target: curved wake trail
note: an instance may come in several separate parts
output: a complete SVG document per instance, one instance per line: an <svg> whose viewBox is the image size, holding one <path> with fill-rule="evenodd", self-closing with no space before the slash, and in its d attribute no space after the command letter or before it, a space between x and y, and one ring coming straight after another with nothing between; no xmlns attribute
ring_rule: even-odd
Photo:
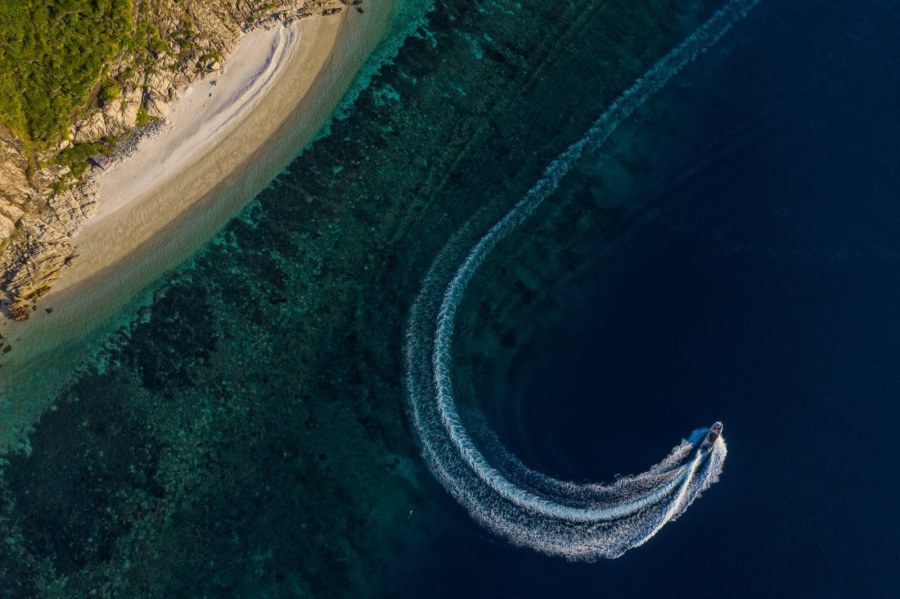
<svg viewBox="0 0 900 599"><path fill-rule="evenodd" d="M575 560L614 558L650 539L667 523L680 516L703 491L718 480L727 452L723 437L701 442L708 429L700 429L672 450L665 459L642 474L618 479L613 485L581 484L555 480L525 466L495 441L487 455L478 448L462 424L454 399L452 344L456 315L470 281L496 246L524 222L556 189L584 152L597 148L649 97L661 89L679 71L713 45L760 0L731 0L688 38L662 58L614 102L582 138L549 164L538 183L468 251L461 263L453 260L453 242L440 254L431 269L411 313L406 350L406 382L414 427L419 435L424 457L437 478L479 523L517 544Z"/></svg>

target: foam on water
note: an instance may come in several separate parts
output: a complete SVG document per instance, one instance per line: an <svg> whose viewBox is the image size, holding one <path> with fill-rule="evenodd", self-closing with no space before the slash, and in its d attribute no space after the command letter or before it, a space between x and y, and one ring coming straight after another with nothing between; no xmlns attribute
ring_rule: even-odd
<svg viewBox="0 0 900 599"><path fill-rule="evenodd" d="M650 96L661 89L679 71L713 45L757 4L759 0L731 0L688 38L662 58L614 102L583 137L547 166L541 179L501 220L493 225L459 261L460 243L471 237L473 225L458 233L433 264L411 313L406 346L406 381L412 419L426 461L434 474L477 522L516 544L575 560L614 558L652 538L667 523L675 519L720 476L727 450L722 436L708 447L700 443L705 428L678 444L666 458L642 474L618 479L614 484L579 484L556 480L528 468L503 448L494 436L486 451L475 444L462 422L454 398L452 345L457 312L471 279L498 244L524 222L557 189L561 181L584 153L597 148Z"/></svg>

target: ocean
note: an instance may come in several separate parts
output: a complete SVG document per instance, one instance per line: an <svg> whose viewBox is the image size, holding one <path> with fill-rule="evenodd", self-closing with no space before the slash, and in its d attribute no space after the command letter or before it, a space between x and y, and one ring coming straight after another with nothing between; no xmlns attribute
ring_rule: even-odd
<svg viewBox="0 0 900 599"><path fill-rule="evenodd" d="M893 312L900 295L896 152L900 126L894 108L898 90L897 7L884 3L763 3L722 44L685 71L626 130L561 184L557 224L549 214L502 256L473 296L473 316L465 332L479 338L466 347L485 425L531 467L564 480L605 480L646 469L692 428L723 420L729 451L722 477L686 514L645 545L610 563L572 564L513 547L470 524L461 509L436 545L438 558L410 585L410 595L551 597L685 597L708 592L730 597L891 597L899 582L894 570L900 521L892 507L900 495L900 482L892 471L900 449L888 426L898 413L892 397L900 379L893 364L900 350ZM592 227L560 228L592 217ZM493 300L488 290L506 284ZM587 207L603 212L586 218Z"/></svg>
<svg viewBox="0 0 900 599"><path fill-rule="evenodd" d="M532 189L553 159L584 137L593 122L654 63L689 36L723 2L569 2L444 0L331 126L196 257L153 287L153 302L96 350L93 362L73 378L29 436L29 451L5 456L0 485L0 596L140 596L677 597L716 593L728 597L892 597L897 587L900 482L894 473L900 446L893 433L900 343L894 312L900 298L900 171L895 166L900 128L894 109L900 88L900 6L888 1L762 3L620 124L608 141L583 153L531 218L487 256L460 305L452 361L464 424L481 440L493 436L529 467L565 481L605 481L644 471L694 430L721 419L729 451L720 478L682 516L618 559L576 564L511 544L474 520L428 469L412 411L404 353L417 331L410 323L411 308L438 255L457 256Z"/></svg>

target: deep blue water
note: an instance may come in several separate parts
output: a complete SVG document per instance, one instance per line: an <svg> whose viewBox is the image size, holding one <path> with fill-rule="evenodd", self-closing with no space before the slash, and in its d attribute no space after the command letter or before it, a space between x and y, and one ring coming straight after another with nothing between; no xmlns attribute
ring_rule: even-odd
<svg viewBox="0 0 900 599"><path fill-rule="evenodd" d="M667 120L680 123L649 159L657 173L627 199L641 211L628 235L598 239L588 284L572 285L552 313L528 315L544 321L530 333L500 385L507 395L489 399L504 442L533 465L561 478L598 480L645 469L693 428L722 419L730 451L722 480L685 514L646 545L613 562L573 565L510 546L480 530L448 499L446 531L433 546L432 564L414 580L408 593L439 597L682 597L715 594L724 597L892 597L899 587L900 481L897 393L900 388L900 201L900 119L897 112L900 95L900 8L891 2L765 2L723 45L683 74L677 85L663 93L658 111L644 125L663 127ZM583 173L563 185L585 185Z"/></svg>

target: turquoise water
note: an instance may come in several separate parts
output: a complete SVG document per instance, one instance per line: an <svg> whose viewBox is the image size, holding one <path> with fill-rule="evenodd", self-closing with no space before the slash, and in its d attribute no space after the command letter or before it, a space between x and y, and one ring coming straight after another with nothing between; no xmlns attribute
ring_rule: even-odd
<svg viewBox="0 0 900 599"><path fill-rule="evenodd" d="M805 381L821 377L812 344L772 336L779 329L824 327L822 320L801 320L801 305L815 301L815 284L806 288L773 330L765 301L779 292L763 275L771 269L785 286L818 256L833 256L813 279L837 291L835 228L785 230L783 236L761 236L773 224L747 207L760 197L783 198L770 212L776 223L800 212L814 222L815 208L787 201L798 181L773 175L764 149L751 153L749 140L768 143L770 132L788 130L806 113L790 101L834 75L814 39L854 57L852 39L873 37L874 23L897 12L879 4L853 21L834 3L823 8L816 26L796 36L813 7L776 8L766 5L624 124L603 151L585 156L546 206L485 264L461 307L455 358L466 421L487 427L530 466L575 481L611 479L618 472L642 472L695 427L722 418L733 450L721 482L682 519L621 560L584 567L516 548L478 526L431 475L421 457L406 407L403 354L409 312L434 259L466 222L486 228L525 195L551 161L578 139L619 94L722 4L717 2L570 2L442 0L386 66L356 87L355 99L317 140L196 258L153 288L153 302L108 342L85 373L76 376L30 435L30 454L7 456L0 486L0 525L7 540L0 562L0 590L9 596L239 596L523 596L625 594L675 596L698 593L697 580L714 580L731 596L752 590L754 558L776 573L765 594L776 596L828 562L818 518L791 529L790 517L770 507L786 501L799 514L807 503L767 499L765 469L793 454L778 443L820 406ZM780 406L798 393L797 412L775 407L778 425L753 415L753 394L733 391L744 386L764 398L783 380L789 393L771 395ZM773 521L766 535L811 538L788 546L811 559L794 562L753 533L755 509ZM714 294L742 277L764 291L742 302ZM730 353L721 336L733 329L752 341L746 353ZM801 349L805 359L790 361L791 351L768 350L767 339ZM823 577L817 596L852 591ZM775 480L801 498L806 487L789 485L786 467ZM741 326L714 306L741 307ZM803 231L825 245L789 245ZM852 548L877 568L867 541ZM702 565L712 558L728 576L713 575ZM822 518L838 513L840 501L823 504ZM801 261L769 261L777 248ZM781 74L767 96L767 68ZM806 450L797 459L813 467L816 451ZM751 367L732 370L716 353ZM723 275L735 262L746 266L730 280ZM771 449L754 455L754 434ZM681 363L648 360L655 356L681 356ZM803 54L789 46L796 39L808 42ZM697 259L725 254L745 261ZM790 136L779 159L788 165ZM754 363L767 350L778 360ZM761 225L742 235L741 222ZM603 386L610 398L585 391ZM723 550L704 554L719 539Z"/></svg>

